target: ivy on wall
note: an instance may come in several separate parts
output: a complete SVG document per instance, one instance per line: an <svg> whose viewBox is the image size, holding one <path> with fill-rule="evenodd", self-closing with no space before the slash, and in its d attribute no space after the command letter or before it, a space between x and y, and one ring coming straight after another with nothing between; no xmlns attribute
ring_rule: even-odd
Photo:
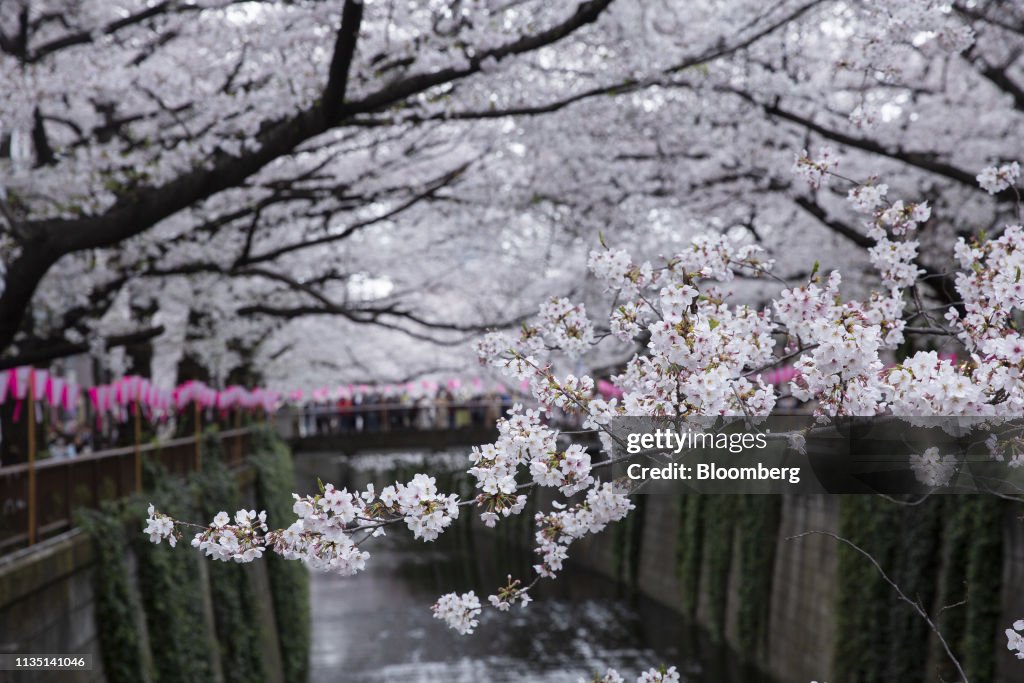
<svg viewBox="0 0 1024 683"><path fill-rule="evenodd" d="M851 548L842 543L838 550L837 636L835 654L835 675L846 681L877 681L877 664L863 661L877 644L873 642L882 630L869 627L869 622L874 616L873 608L890 588L882 585L873 566ZM845 497L840 503L839 533L854 542L876 537L876 530L884 526L884 520L867 496ZM873 546L876 553L881 545L880 538L876 538Z"/></svg>
<svg viewBox="0 0 1024 683"><path fill-rule="evenodd" d="M244 566L239 564L211 561L208 565L210 595L221 667L225 683L260 683L264 680L263 659L259 654L264 640L251 582ZM203 445L203 475L197 478L202 519L211 519L221 510L227 510L231 514L242 506L242 498L236 478L224 463L221 443L215 434L206 434Z"/></svg>
<svg viewBox="0 0 1024 683"><path fill-rule="evenodd" d="M956 495L943 498L945 524L938 593L938 605L958 605L944 610L938 616L937 625L960 659L962 652L960 645L964 637L967 621L967 611L963 602L967 597L967 573L968 555L962 551L970 545L970 536L973 531L972 514L974 506ZM936 674L943 680L956 680L959 675L936 639L931 648L930 657L936 664Z"/></svg>
<svg viewBox="0 0 1024 683"><path fill-rule="evenodd" d="M187 548L172 549L165 543L155 546L140 532L149 502L180 519L208 519L221 509L232 511L244 505L236 477L223 462L220 441L209 433L204 444L204 472L188 482L172 477L156 462L144 461L144 494L115 505L110 503L97 511L81 511L78 524L94 538L94 592L96 622L106 680L110 683L260 683L267 679L260 651L265 641L249 575L242 565L209 561ZM305 683L308 678L308 656L310 644L309 578L302 564L265 555L286 683ZM290 453L276 435L258 434L252 446L260 453L249 460L256 469L256 506L277 520L290 519L294 478ZM125 556L130 547L137 561L137 592L132 590L132 578ZM144 617L149 637L146 643L137 626Z"/></svg>
<svg viewBox="0 0 1024 683"><path fill-rule="evenodd" d="M142 533L134 534L132 543L138 563L138 581L150 639L157 683L198 683L215 680L210 644L213 635L208 632L203 596L205 590L198 564L202 560L193 552L172 549L165 543L153 544ZM156 466L147 462L148 479L156 484L146 495L158 508L179 519L191 519L197 517L197 510L185 501L194 501L194 490L180 481L161 474ZM145 519L145 503L136 500L127 510L127 517L136 521Z"/></svg>
<svg viewBox="0 0 1024 683"><path fill-rule="evenodd" d="M285 683L304 683L308 680L311 634L309 580L307 569L299 562L285 560L273 554L265 555L271 589ZM255 454L251 461L257 472L256 487L257 508L267 510L268 519L285 520L293 518L291 493L295 490L294 470L291 455L286 446L277 436L268 430L261 430L252 435L251 448Z"/></svg>
<svg viewBox="0 0 1024 683"><path fill-rule="evenodd" d="M141 610L138 597L131 589L131 579L125 557L126 542L124 525L114 509L108 505L97 511L82 509L77 516L76 523L92 538L94 561L92 580L95 618L105 680L109 683L135 683L152 680L151 672L145 670L144 643L135 621Z"/></svg>
<svg viewBox="0 0 1024 683"><path fill-rule="evenodd" d="M714 637L721 639L725 632L727 615L729 574L731 569L733 557L736 510L736 498L732 496L711 495L705 505L703 541L704 545L703 554L706 560L705 588L708 600L709 629Z"/></svg>
<svg viewBox="0 0 1024 683"><path fill-rule="evenodd" d="M941 555L941 532L943 521L941 501L937 496L909 508L881 499L873 503L887 510L889 518L886 524L891 531L891 552L886 571L905 591L926 606L933 606L937 598L936 574L927 570L939 566ZM892 589L885 585L887 592L878 606L881 613L877 619L888 617L890 636L887 640L888 649L883 651L886 664L882 669L885 675L884 680L919 681L932 680L927 677L929 628L924 620L905 604L894 601Z"/></svg>
<svg viewBox="0 0 1024 683"><path fill-rule="evenodd" d="M685 613L692 618L696 616L699 599L700 582L703 559L704 505L705 497L700 495L687 495L680 500L681 519L679 525L679 535L676 554L682 591L682 600Z"/></svg>
<svg viewBox="0 0 1024 683"><path fill-rule="evenodd" d="M635 509L628 515L624 521L614 526L613 559L617 580L632 591L637 590L639 583L639 571L644 527L647 503L647 496L639 495L632 498Z"/></svg>
<svg viewBox="0 0 1024 683"><path fill-rule="evenodd" d="M966 548L966 575L967 597L964 631L959 643L963 663L972 682L987 683L995 679L995 659L992 655L993 643L1000 630L1001 581L1002 577L1002 534L1005 503L994 496L973 496L963 501L962 517L968 541Z"/></svg>
<svg viewBox="0 0 1024 683"><path fill-rule="evenodd" d="M751 495L744 496L700 495L683 496L680 505L680 520L676 551L684 608L688 615L695 618L701 595L706 597L708 626L713 636L720 638L724 637L729 611L729 581L734 563L738 563L740 581L736 609L738 636L744 652L755 653L763 651L767 638L775 557L781 513L781 499L777 496Z"/></svg>
<svg viewBox="0 0 1024 683"><path fill-rule="evenodd" d="M738 635L741 652L765 654L768 644L769 622L776 553L779 542L778 536L781 522L782 497L773 495L746 495L737 501L739 519L735 529L739 539L741 581L739 586L738 625Z"/></svg>
<svg viewBox="0 0 1024 683"><path fill-rule="evenodd" d="M939 627L973 682L988 683L994 679L993 647L998 629L1001 587L1003 502L992 496L934 496L912 506L870 496L844 496L840 509L840 533L872 555L904 593L919 601L932 614L940 614ZM894 591L862 555L844 544L839 548L836 659L836 679L842 683L879 683L895 680L910 682L955 678L955 672L926 623L910 607L898 601Z"/></svg>

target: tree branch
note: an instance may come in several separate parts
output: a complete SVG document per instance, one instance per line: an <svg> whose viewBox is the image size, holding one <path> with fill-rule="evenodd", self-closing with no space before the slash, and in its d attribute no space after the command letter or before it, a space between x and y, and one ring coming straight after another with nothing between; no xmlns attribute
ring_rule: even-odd
<svg viewBox="0 0 1024 683"><path fill-rule="evenodd" d="M33 365L66 357L88 352L91 346L86 342L70 342L66 340L47 340L39 343L15 356L0 358L0 369L6 369L26 365ZM156 326L130 333L109 336L104 340L104 345L107 350L123 346L136 344L148 341L157 337L165 331L164 326Z"/></svg>
<svg viewBox="0 0 1024 683"><path fill-rule="evenodd" d="M390 219L398 215L424 200L433 196L441 189L449 185L470 167L471 161L446 174L437 180L429 184L427 188L379 216L354 223L348 226L339 232L312 239L295 242L251 256L239 261L237 265L242 266L270 261L288 253L345 239L362 229Z"/></svg>
<svg viewBox="0 0 1024 683"><path fill-rule="evenodd" d="M585 25L596 21L613 0L589 0L580 4L574 13L560 23L535 34L527 34L491 49L480 50L464 64L400 79L359 100L327 104L321 101L292 116L264 123L256 135L254 149L238 156L219 151L214 153L207 164L199 164L194 169L160 186L141 186L122 198L103 214L73 219L54 219L35 221L25 225L32 239L25 243L23 253L8 266L6 288L0 297L0 349L9 347L38 284L51 266L65 254L87 249L109 247L143 232L163 219L222 191L238 185L273 161L292 152L298 145L339 125L357 114L375 111L437 86L478 73L486 60L497 60L535 50L558 41ZM354 45L344 39L337 47L354 50ZM346 37L353 27L341 27L338 38ZM342 55L337 61L340 67L351 62ZM344 82L335 74L335 87Z"/></svg>
<svg viewBox="0 0 1024 683"><path fill-rule="evenodd" d="M803 196L794 196L793 201L801 208L831 230L844 237L863 249L868 249L875 246L875 241L855 228L843 222L829 216L823 207L809 197ZM927 264L917 263L926 272L922 279L939 301L948 305L960 305L954 278Z"/></svg>
<svg viewBox="0 0 1024 683"><path fill-rule="evenodd" d="M910 151L897 147L891 148L871 139L857 137L828 128L808 118L783 108L777 104L759 103L754 97L747 93L733 89L731 91L748 102L760 108L767 114L796 124L825 138L844 145L896 160L929 172L955 181L974 190L980 190L975 174L952 165L938 160L932 154ZM1013 193L1007 189L995 196L1001 201L1015 201Z"/></svg>
<svg viewBox="0 0 1024 683"><path fill-rule="evenodd" d="M363 15L363 0L346 0L343 10L341 22L337 35L329 71L327 84L322 94L326 115L329 120L336 120L346 97L347 87Z"/></svg>

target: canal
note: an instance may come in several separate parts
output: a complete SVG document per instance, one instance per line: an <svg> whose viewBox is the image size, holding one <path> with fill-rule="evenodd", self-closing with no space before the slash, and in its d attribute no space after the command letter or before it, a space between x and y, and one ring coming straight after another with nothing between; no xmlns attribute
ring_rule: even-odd
<svg viewBox="0 0 1024 683"><path fill-rule="evenodd" d="M768 683L769 679L741 664L738 654L716 644L672 610L633 594L613 580L570 566L558 580L541 582L534 590L535 603L502 614L485 606L476 632L462 637L431 616L430 606L442 593L474 589L484 602L510 570L525 578L532 559L522 543L510 542L510 535L468 526L465 513L458 526L430 545L415 541L399 527L372 545L367 570L352 578L314 572L311 591L313 624L310 680L362 683L390 681L427 682L531 681L575 683L613 666L631 681L640 670L659 665L676 665L685 681L700 683ZM342 468L345 485L363 487L368 479L379 484L409 477L413 470L430 472L456 489L467 486L452 470L463 463L462 453L434 458L405 453L362 456L360 466Z"/></svg>

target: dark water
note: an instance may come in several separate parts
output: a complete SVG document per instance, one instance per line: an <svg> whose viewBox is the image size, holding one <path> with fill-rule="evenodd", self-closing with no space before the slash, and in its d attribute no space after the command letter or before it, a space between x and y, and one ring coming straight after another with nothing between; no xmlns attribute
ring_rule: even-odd
<svg viewBox="0 0 1024 683"><path fill-rule="evenodd" d="M616 582L572 567L554 581L543 581L532 591L536 601L524 609L517 606L505 614L485 606L475 633L463 637L432 617L430 606L443 593L474 589L483 603L510 571L523 578L532 560L528 552L491 532L472 531L464 524L430 544L415 542L402 527L367 545L371 557L365 571L353 578L317 573L312 576L313 645L311 681L364 683L389 681L465 683L516 681L573 682L615 666L630 681L642 669L663 664L677 666L686 681L706 683L760 683L768 680L741 665L736 654L711 643L704 634L667 608L634 596Z"/></svg>

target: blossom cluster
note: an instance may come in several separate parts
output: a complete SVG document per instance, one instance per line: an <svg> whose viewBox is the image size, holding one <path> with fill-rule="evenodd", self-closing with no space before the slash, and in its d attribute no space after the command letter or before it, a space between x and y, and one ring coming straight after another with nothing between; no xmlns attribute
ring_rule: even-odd
<svg viewBox="0 0 1024 683"><path fill-rule="evenodd" d="M991 194L995 194L1015 185L1020 176L1020 166L1018 161L1003 165L986 167L975 177L981 187Z"/></svg>
<svg viewBox="0 0 1024 683"><path fill-rule="evenodd" d="M634 356L614 382L625 390L621 405L594 400L587 409L591 425L603 425L613 414L650 415L740 413L768 413L774 405L774 396L767 386L746 376L749 371L771 363L774 344L771 319L767 310L758 310L745 305L728 306L722 293L713 284L702 288L703 281L731 282L737 270L756 275L769 271L772 264L755 244L737 244L723 236L700 235L693 240L690 247L669 258L656 281L652 281L649 293L638 292L636 299L619 306L611 315L611 329L620 340L630 338L645 330L649 335L648 354ZM632 281L619 283L622 294L630 291Z"/></svg>
<svg viewBox="0 0 1024 683"><path fill-rule="evenodd" d="M888 185L884 184L878 184L871 181L862 185L857 185L848 192L848 200L853 208L860 213L866 213L873 214L876 209L884 203L886 195L888 191Z"/></svg>
<svg viewBox="0 0 1024 683"><path fill-rule="evenodd" d="M939 487L948 485L957 470L958 464L957 458L952 455L941 455L937 447L930 447L921 454L910 454L910 466L918 481L930 487Z"/></svg>
<svg viewBox="0 0 1024 683"><path fill-rule="evenodd" d="M667 259L663 267L655 268L648 262L634 263L625 251L605 248L591 253L589 266L609 290L616 292L621 301L609 318L613 335L625 341L647 331L650 354L635 356L614 381L626 390L623 402L607 402L593 397L593 379L568 375L558 379L541 360L550 349L539 349L536 338L553 339L560 323L543 309L538 326L524 325L519 339L490 335L477 347L482 361L517 379L526 380L540 405L564 407L582 413L588 425L604 425L615 414L660 415L683 413L769 413L775 402L770 387L745 375L773 360L773 324L768 310L726 304L723 294L713 286L702 287L704 281L730 282L738 271L757 276L769 271L772 265L756 244L738 244L722 235L698 235L689 246ZM535 465L536 474L557 479L552 461ZM561 311L571 310L565 302L558 304Z"/></svg>
<svg viewBox="0 0 1024 683"><path fill-rule="evenodd" d="M288 528L269 530L265 511L239 509L232 519L225 511L218 512L210 525L202 528L193 538L192 545L214 560L248 562L261 558L265 550L269 549L286 559L299 560L311 568L349 576L363 570L370 555L360 548L361 541L368 537L383 535L385 526L403 521L416 538L432 542L459 516L459 500L456 495L437 492L435 478L417 473L410 482L386 486L378 494L371 483L364 491L355 493L326 484L319 494L311 496L293 494L296 519ZM151 505L145 531L156 544L165 538L173 546L177 538L176 525L185 524L159 512Z"/></svg>
<svg viewBox="0 0 1024 683"><path fill-rule="evenodd" d="M1008 641L1007 646L1008 649L1015 652L1017 659L1024 659L1024 619L1013 622L1012 629L1006 629L1005 633Z"/></svg>
<svg viewBox="0 0 1024 683"><path fill-rule="evenodd" d="M563 503L553 502L554 511L547 513L537 513L535 518L536 528L535 532L536 544L535 552L541 556L541 562L533 567L539 576L552 577L562 569L564 560L568 559L568 547L574 541L588 534L594 534L603 530L609 523L623 519L634 507L626 492L619 490L614 484L597 482L588 492L584 501L568 508Z"/></svg>
<svg viewBox="0 0 1024 683"><path fill-rule="evenodd" d="M954 254L962 269L956 276L956 287L963 301L964 317L955 308L949 311L947 319L959 332L959 338L970 351L978 350L985 341L1017 337L1009 325L1014 309L1021 309L1024 304L1024 283L1018 275L1024 263L1024 227L1017 225L1006 226L999 238L985 240L978 237L970 241L960 238L954 248Z"/></svg>
<svg viewBox="0 0 1024 683"><path fill-rule="evenodd" d="M917 256L918 242L912 240L892 241L886 238L881 238L874 246L869 249L869 255L872 263L880 273L883 284L891 288L900 289L912 286L925 271L913 264Z"/></svg>
<svg viewBox="0 0 1024 683"><path fill-rule="evenodd" d="M962 367L954 365L950 360L941 358L933 351L921 351L883 372L885 394L891 411L898 415L951 415L970 416L995 414L996 407L990 403L989 389L973 381L971 375Z"/></svg>
<svg viewBox="0 0 1024 683"><path fill-rule="evenodd" d="M974 43L975 35L970 25L959 20L939 4L892 1L864 3L857 5L865 20L864 30L857 32L850 49L844 52L838 67L863 72L864 78L889 82L900 79L909 61L908 54L924 51L933 54L954 54L964 51Z"/></svg>
<svg viewBox="0 0 1024 683"><path fill-rule="evenodd" d="M636 679L636 683L679 683L681 680L680 675L676 667L672 666L667 669L656 669L652 668L641 673ZM608 669L604 675L596 675L590 679L589 683L624 683L625 679L614 669ZM581 683L588 683L588 682L581 679Z"/></svg>
<svg viewBox="0 0 1024 683"><path fill-rule="evenodd" d="M993 434L988 437L985 444L993 460L1000 462L1006 462L1008 467L1015 468L1019 468L1024 467L1024 437L1017 435L1001 439L995 434Z"/></svg>
<svg viewBox="0 0 1024 683"><path fill-rule="evenodd" d="M587 318L584 304L572 304L569 300L562 298L553 298L540 306L540 318L549 344L571 356L578 356L585 352L594 341L593 323Z"/></svg>
<svg viewBox="0 0 1024 683"><path fill-rule="evenodd" d="M240 509L234 515L234 525L226 512L222 511L215 515L211 526L195 535L190 545L203 551L206 556L222 561L248 562L261 558L264 551L264 535L268 530L265 511L260 511Z"/></svg>
<svg viewBox="0 0 1024 683"><path fill-rule="evenodd" d="M296 521L285 530L267 533L266 542L276 552L287 559L301 560L311 568L323 571L329 571L348 576L363 570L370 554L359 549L352 537L352 528L360 511L375 499L373 490L369 488L362 494L351 494L345 489L339 491L327 483L320 495L301 497L294 493L293 511L297 516Z"/></svg>
<svg viewBox="0 0 1024 683"><path fill-rule="evenodd" d="M499 438L495 443L473 448L470 457L473 466L467 472L476 479L476 487L482 490L476 499L477 505L485 509L481 516L486 525L492 527L498 522L498 515L507 516L520 513L526 504L526 496L518 493L517 472L520 466L536 459L540 461L557 451L556 433L542 424L540 412L536 410L525 410L518 404L512 408L507 418L498 419Z"/></svg>
<svg viewBox="0 0 1024 683"><path fill-rule="evenodd" d="M435 478L419 472L408 484L397 483L382 489L379 500L386 514L400 515L415 538L425 541L435 540L459 515L459 500L455 494L442 494L437 491ZM381 516L382 510L371 508L370 514L377 517Z"/></svg>
<svg viewBox="0 0 1024 683"><path fill-rule="evenodd" d="M876 239L881 239L888 233L895 235L905 235L916 230L920 224L925 223L931 216L931 209L926 202L916 203L906 203L902 200L898 200L890 204L877 205L872 212L873 219L868 225L868 235Z"/></svg>
<svg viewBox="0 0 1024 683"><path fill-rule="evenodd" d="M813 281L804 286L784 291L775 305L777 318L795 338L797 346L808 351L793 364L797 374L791 383L791 392L800 400L816 400L816 412L832 415L848 414L871 415L881 411L881 388L875 379L884 366L878 354L882 348L894 345L901 339L898 329L887 329L881 324L889 319L877 302L842 302L839 293L841 278L834 270L824 284Z"/></svg>
<svg viewBox="0 0 1024 683"><path fill-rule="evenodd" d="M849 193L853 209L869 215L866 227L877 244L869 252L884 288L859 301L842 299L840 274L814 275L804 284L784 289L768 310L732 304L715 283L730 282L737 273L766 275L772 266L756 245L739 243L721 235L703 235L659 266L633 261L627 251L605 247L592 253L588 265L617 301L609 317L611 335L624 342L646 339L646 348L625 363L623 372L611 379L623 392L621 400L596 398L592 378L555 374L548 356L556 347L575 355L583 349L578 337L557 339L564 317L583 310L559 299L544 305L537 325L524 324L519 338L490 336L477 348L483 362L526 381L541 407L536 411L517 410L499 424L499 441L474 450L472 474L476 479L487 525L522 509L520 487L558 486L566 496L585 492L585 501L572 506L556 503L552 512L537 514L536 550L542 558L535 568L539 576L553 576L563 566L571 542L629 513L628 498L594 476L595 465L585 449L558 446L558 434L542 421L551 406L581 412L586 428L599 430L606 453L613 453L608 424L615 415L768 414L777 400L774 389L750 378L778 361L777 335L785 338L784 353L798 356L790 389L792 396L812 403L816 412L830 415L915 414L977 414L993 411L991 381L998 368L977 359L986 376L974 375L931 352L920 352L887 369L882 356L904 342L906 297L904 290L916 284L923 271L915 263L919 244L907 237L932 215L927 203L888 202L888 187L873 181ZM949 459L926 451L913 466L927 484L942 485L956 469ZM826 149L816 161L803 154L797 160L797 171L817 187L833 174L836 158ZM1016 271L1003 265L990 273L977 265L965 276L986 292L993 278ZM1019 345L1001 330L983 350L991 356L1012 354ZM521 469L528 468L532 481L520 481ZM1016 238L1012 229L1001 239L1004 244ZM973 256L975 261L987 258L991 250Z"/></svg>
<svg viewBox="0 0 1024 683"><path fill-rule="evenodd" d="M955 366L926 351L917 352L893 368L885 369L879 352L893 349L904 341L906 296L903 291L916 284L923 272L915 263L919 243L906 237L932 214L926 203L886 202L887 187L872 180L851 190L849 200L856 210L870 214L867 234L877 241L868 254L888 292L876 292L862 302L841 302L838 273L833 272L824 286L815 281L782 293L775 305L777 318L794 340L786 350L804 349L805 353L795 364L798 373L791 386L795 397L814 402L817 412L832 414L874 414L887 411L902 415L929 414L990 415L1021 407L1021 363L1024 359L1024 343L1009 322L1024 300L1024 286L1019 275L1024 258L1021 226L1007 226L997 239L959 240L954 252L964 270L956 275L956 287L963 300L964 313L951 307L944 319L972 354L971 365ZM1014 167L1009 165L999 172L1016 179Z"/></svg>
<svg viewBox="0 0 1024 683"><path fill-rule="evenodd" d="M946 319L973 352L970 363L958 365L930 351L920 351L889 367L884 357L906 341L908 289L916 285L924 271L916 265L919 243L909 237L932 216L927 202L888 201L888 187L873 179L849 192L852 209L869 216L864 226L876 245L868 252L883 288L859 300L843 300L840 273L813 274L806 283L784 289L767 310L729 302L716 283L729 282L738 274L767 275L772 265L756 247L719 235L701 235L661 265L634 261L626 250L604 246L590 255L589 267L617 301L609 316L610 335L624 342L645 344L611 380L623 391L621 399L604 400L594 395L592 378L555 374L550 356L554 348L538 342L556 336L558 317L543 313L536 326L524 325L520 337L491 337L478 348L482 362L528 382L541 408L526 415L518 408L501 427L499 442L474 451L474 468L488 525L511 513L512 493L530 485L561 487L580 462L591 482L564 490L565 495L585 492L585 502L570 506L556 503L552 512L537 514L538 575L553 576L563 565L572 541L628 513L628 498L590 473L600 467L578 450L558 446L558 434L544 425L543 417L552 405L581 413L585 428L598 430L607 454L615 452L608 426L613 416L738 414L764 415L774 409L776 390L750 378L779 361L778 337L784 338L783 353L797 357L789 389L795 398L809 402L817 413L832 415L990 415L1019 407L1024 342L1008 325L1024 294L1020 276L1021 228L1009 226L997 240L957 247L965 271L956 277L966 313L961 321L954 310ZM915 457L911 465L924 484L944 486L956 471L956 460L931 449ZM833 178L836 159L829 149L816 158L798 155L795 170L816 188ZM533 482L517 480L521 465L528 466ZM794 447L803 448L803 435L793 435ZM560 300L558 311L579 310Z"/></svg>
<svg viewBox="0 0 1024 683"><path fill-rule="evenodd" d="M521 581L513 578L509 574L506 585L499 588L496 594L488 595L488 599L491 605L500 611L508 611L510 607L518 602L523 609L533 600L528 592L529 587L523 587Z"/></svg>
<svg viewBox="0 0 1024 683"><path fill-rule="evenodd" d="M174 522L172 518L157 511L152 503L149 503L147 511L148 515L143 533L147 534L151 542L158 544L163 540L167 540L168 544L172 547L176 547L177 537Z"/></svg>
<svg viewBox="0 0 1024 683"><path fill-rule="evenodd" d="M931 210L927 203L905 203L902 199L889 203L885 197L889 187L884 184L875 185L872 178L868 183L856 186L847 194L851 205L856 211L872 216L866 223L867 235L877 242L868 250L872 265L878 270L883 284L890 292L912 286L924 272L914 264L920 242L907 237L931 217Z"/></svg>
<svg viewBox="0 0 1024 683"><path fill-rule="evenodd" d="M481 604L479 599L472 590L460 595L454 592L442 595L432 607L434 617L443 621L451 628L463 635L471 634L479 624L478 618L481 612Z"/></svg>
<svg viewBox="0 0 1024 683"><path fill-rule="evenodd" d="M837 166L838 162L831 147L824 146L819 149L818 157L813 159L806 149L802 150L796 157L792 171L807 182L812 189L817 189L828 184L831 170Z"/></svg>

